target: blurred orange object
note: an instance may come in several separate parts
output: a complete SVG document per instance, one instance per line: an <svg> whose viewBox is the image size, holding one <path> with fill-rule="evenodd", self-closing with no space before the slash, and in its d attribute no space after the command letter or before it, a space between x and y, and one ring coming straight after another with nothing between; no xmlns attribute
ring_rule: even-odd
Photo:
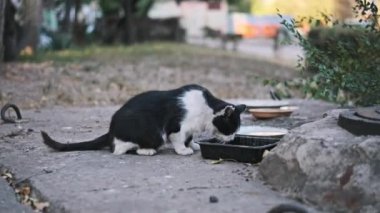
<svg viewBox="0 0 380 213"><path fill-rule="evenodd" d="M268 38L274 38L276 36L278 28L279 28L279 25L270 24L272 25L267 25L263 27L263 37Z"/></svg>
<svg viewBox="0 0 380 213"><path fill-rule="evenodd" d="M29 56L33 55L34 52L32 47L30 46L26 46L25 48L21 50L20 55L23 56Z"/></svg>

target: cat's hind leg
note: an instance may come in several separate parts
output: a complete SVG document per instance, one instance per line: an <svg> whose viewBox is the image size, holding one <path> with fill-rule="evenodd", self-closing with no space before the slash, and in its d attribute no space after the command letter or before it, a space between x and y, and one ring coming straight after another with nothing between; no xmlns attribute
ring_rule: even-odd
<svg viewBox="0 0 380 213"><path fill-rule="evenodd" d="M140 136L138 140L139 144L139 148L135 152L139 155L151 156L156 154L158 149L164 144L164 141L166 137L165 135L164 137L155 125L147 125L149 126L145 126L145 128L149 134L145 133L141 133L141 138Z"/></svg>
<svg viewBox="0 0 380 213"><path fill-rule="evenodd" d="M125 154L127 151L138 148L140 147L136 144L131 142L125 142L120 140L116 138L114 138L113 145L114 147L113 154L118 155Z"/></svg>

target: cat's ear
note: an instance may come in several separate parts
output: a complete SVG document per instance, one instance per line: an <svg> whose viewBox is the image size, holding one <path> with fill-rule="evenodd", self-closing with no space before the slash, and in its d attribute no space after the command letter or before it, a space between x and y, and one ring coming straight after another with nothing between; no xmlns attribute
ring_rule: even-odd
<svg viewBox="0 0 380 213"><path fill-rule="evenodd" d="M228 106L225 108L224 115L224 116L229 117L233 114L235 109L234 108L233 106Z"/></svg>
<svg viewBox="0 0 380 213"><path fill-rule="evenodd" d="M247 106L243 104L241 105L237 105L236 104L235 109L238 114L240 114L245 111L247 107L245 107Z"/></svg>

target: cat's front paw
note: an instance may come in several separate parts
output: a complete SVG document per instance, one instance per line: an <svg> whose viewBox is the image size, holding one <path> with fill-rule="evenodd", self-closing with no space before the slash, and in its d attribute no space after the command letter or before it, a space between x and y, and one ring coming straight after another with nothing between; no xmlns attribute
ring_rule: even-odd
<svg viewBox="0 0 380 213"><path fill-rule="evenodd" d="M156 154L158 152L154 149L137 149L136 152L138 155L144 155L151 156Z"/></svg>
<svg viewBox="0 0 380 213"><path fill-rule="evenodd" d="M192 150L196 151L200 150L200 145L192 141L191 141L189 145L190 145L191 149L194 149Z"/></svg>
<svg viewBox="0 0 380 213"><path fill-rule="evenodd" d="M189 148L183 147L185 148L177 149L175 150L177 154L182 155L190 155L194 153L194 151L190 148Z"/></svg>

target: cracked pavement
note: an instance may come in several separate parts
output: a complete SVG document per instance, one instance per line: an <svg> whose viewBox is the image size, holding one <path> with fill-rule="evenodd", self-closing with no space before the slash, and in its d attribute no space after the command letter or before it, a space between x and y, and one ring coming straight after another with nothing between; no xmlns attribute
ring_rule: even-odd
<svg viewBox="0 0 380 213"><path fill-rule="evenodd" d="M265 212L275 205L283 203L298 203L293 200L273 191L260 180L257 174L257 166L249 164L230 162L224 162L220 164L212 164L210 160L202 159L199 151L190 156L177 156L172 149L164 149L154 156L141 156L130 154L118 156L111 154L108 150L73 152L56 152L49 149L41 142L40 130L46 131L56 140L73 142L97 137L107 131L110 117L119 107L72 108L54 107L37 110L22 111L24 117L30 121L19 125L11 124L0 124L0 167L8 168L15 174L17 181L28 181L32 186L39 197L51 203L48 212L205 212ZM19 135L7 136L21 127L28 131L21 131ZM218 203L209 203L210 196L218 197ZM6 200L11 197L0 192L0 200ZM310 212L317 212L314 208L309 207Z"/></svg>

